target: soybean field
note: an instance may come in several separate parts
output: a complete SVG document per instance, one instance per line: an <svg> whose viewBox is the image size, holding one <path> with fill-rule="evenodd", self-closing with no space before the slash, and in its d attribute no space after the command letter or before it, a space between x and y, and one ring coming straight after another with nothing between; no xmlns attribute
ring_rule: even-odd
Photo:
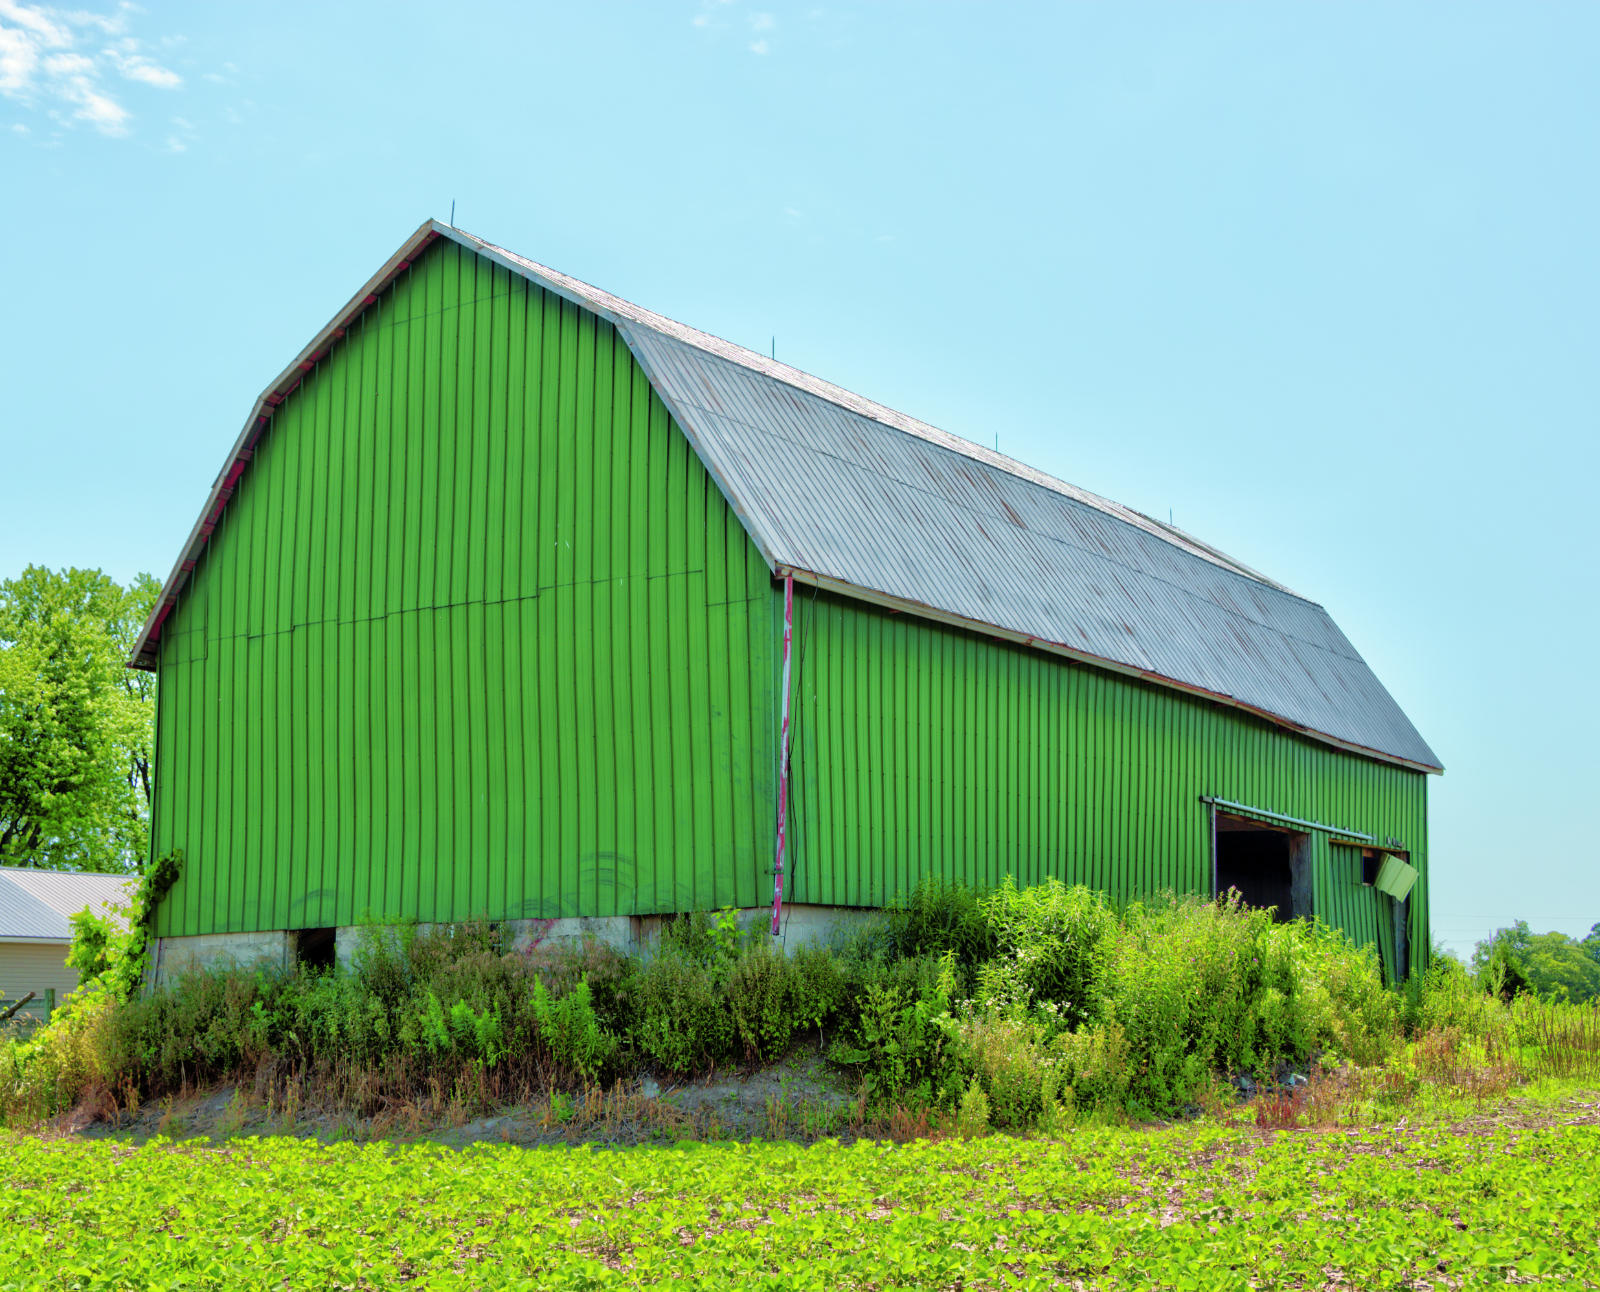
<svg viewBox="0 0 1600 1292"><path fill-rule="evenodd" d="M908 1144L697 1143L621 1150L320 1144L283 1139L155 1141L143 1146L0 1135L0 1289L440 1288L1116 1288L1211 1289L1480 1287L1509 1281L1564 1288L1600 1288L1600 1127L1561 1125L1463 1134L1445 1129L1280 1133L1218 1127L1150 1131L1086 1130L1053 1142L998 1137Z"/></svg>

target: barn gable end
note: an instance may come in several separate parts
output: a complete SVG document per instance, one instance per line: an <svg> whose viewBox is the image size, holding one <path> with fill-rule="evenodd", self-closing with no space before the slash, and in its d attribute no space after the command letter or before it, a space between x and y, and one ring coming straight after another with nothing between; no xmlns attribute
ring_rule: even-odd
<svg viewBox="0 0 1600 1292"><path fill-rule="evenodd" d="M611 324L450 241L438 241L397 277L274 411L160 635L159 787L154 847L182 847L196 863L163 907L163 933L350 925L367 912L432 920L610 914L759 902L755 857L770 824L773 603L768 569Z"/></svg>

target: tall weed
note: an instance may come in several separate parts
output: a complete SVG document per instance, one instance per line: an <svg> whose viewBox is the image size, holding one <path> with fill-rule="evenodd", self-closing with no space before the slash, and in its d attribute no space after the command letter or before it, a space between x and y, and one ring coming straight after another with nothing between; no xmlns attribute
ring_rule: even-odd
<svg viewBox="0 0 1600 1292"><path fill-rule="evenodd" d="M1104 980L1118 933L1117 917L1104 896L1082 886L1068 887L1053 877L1040 884L1023 890L1010 877L979 902L992 933L994 956L979 970L979 998L987 1009L1039 1005L1072 1028L1100 1017Z"/></svg>

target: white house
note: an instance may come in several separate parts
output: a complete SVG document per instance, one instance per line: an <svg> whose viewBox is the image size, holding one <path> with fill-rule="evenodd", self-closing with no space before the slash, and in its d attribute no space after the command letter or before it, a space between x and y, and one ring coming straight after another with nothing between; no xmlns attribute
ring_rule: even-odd
<svg viewBox="0 0 1600 1292"><path fill-rule="evenodd" d="M22 1010L41 1020L79 984L77 971L65 963L71 936L69 917L88 907L104 914L108 907L128 901L135 881L131 876L60 872L27 868L0 867L0 996L4 1001L0 1013L31 991L36 995Z"/></svg>

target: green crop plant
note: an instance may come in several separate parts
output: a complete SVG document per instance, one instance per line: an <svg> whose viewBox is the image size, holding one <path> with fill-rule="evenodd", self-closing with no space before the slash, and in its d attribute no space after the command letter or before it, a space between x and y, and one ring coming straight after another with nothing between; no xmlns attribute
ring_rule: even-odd
<svg viewBox="0 0 1600 1292"><path fill-rule="evenodd" d="M1173 1132L1080 1131L1058 1144L982 1134L981 1088L970 1083L963 1106L972 1138L896 1145L683 1144L617 1153L482 1146L467 1151L283 1140L155 1141L143 1147L0 1134L0 1286L19 1292L248 1287L629 1288L1143 1288L1176 1290L1534 1286L1568 1289L1600 1288L1600 1177L1589 1166L1600 1149L1600 1129L1570 1126L1461 1135L1450 1132L1313 1135L1210 1129Z"/></svg>

